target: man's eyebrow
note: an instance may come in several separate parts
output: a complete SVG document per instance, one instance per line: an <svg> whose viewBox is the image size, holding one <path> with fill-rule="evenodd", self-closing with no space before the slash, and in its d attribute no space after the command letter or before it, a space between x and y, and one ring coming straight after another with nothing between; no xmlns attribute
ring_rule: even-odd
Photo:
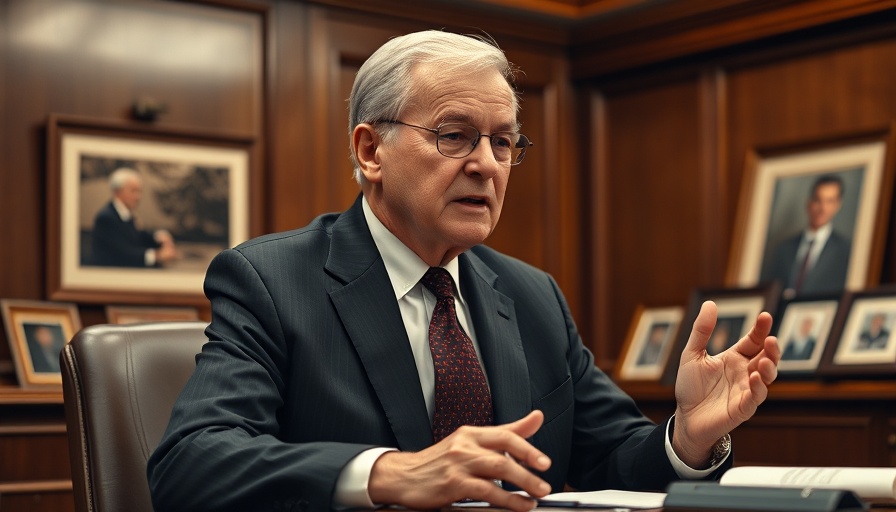
<svg viewBox="0 0 896 512"><path fill-rule="evenodd" d="M456 112L448 112L439 117L438 124L450 123L462 123L475 126L473 118L467 114ZM498 125L494 132L502 132L506 131L515 132L519 130L517 123L509 122L507 123L502 123Z"/></svg>
<svg viewBox="0 0 896 512"><path fill-rule="evenodd" d="M440 124L448 122L456 122L460 123L473 124L473 120L471 116L462 113L456 112L448 112L439 117L439 122Z"/></svg>

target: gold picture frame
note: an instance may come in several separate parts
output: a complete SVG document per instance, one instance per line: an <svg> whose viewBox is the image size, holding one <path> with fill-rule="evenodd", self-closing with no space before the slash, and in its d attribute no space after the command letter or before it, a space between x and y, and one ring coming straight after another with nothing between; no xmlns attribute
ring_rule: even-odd
<svg viewBox="0 0 896 512"><path fill-rule="evenodd" d="M0 305L18 381L21 388L61 388L62 383L59 362L59 355L63 347L81 328L81 320L75 304L5 299L0 301Z"/></svg>
<svg viewBox="0 0 896 512"><path fill-rule="evenodd" d="M199 314L197 309L192 307L149 307L109 305L105 309L107 322L111 324L124 324L154 322L171 321L199 321Z"/></svg>

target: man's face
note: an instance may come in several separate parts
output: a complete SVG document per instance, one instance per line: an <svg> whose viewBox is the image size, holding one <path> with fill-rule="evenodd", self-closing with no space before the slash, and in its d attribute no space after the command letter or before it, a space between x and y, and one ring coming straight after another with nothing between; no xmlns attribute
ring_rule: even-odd
<svg viewBox="0 0 896 512"><path fill-rule="evenodd" d="M814 321L812 317L807 317L803 319L801 325L800 332L803 337L807 336L811 333L814 326Z"/></svg>
<svg viewBox="0 0 896 512"><path fill-rule="evenodd" d="M879 332L884 326L884 324L886 319L885 315L877 314L872 317L870 327L873 332Z"/></svg>
<svg viewBox="0 0 896 512"><path fill-rule="evenodd" d="M378 146L376 153L381 169L368 200L382 222L404 243L430 265L439 265L473 246L483 242L491 233L499 219L510 172L510 164L496 161L488 139L483 137L472 153L464 158L450 158L438 153L435 134L415 128L396 124L392 138ZM485 134L517 129L513 91L498 71L492 69L456 77L446 77L430 66L418 66L413 73L415 84L420 86L408 109L398 119L404 122L434 128L445 122L458 122L470 124Z"/></svg>
<svg viewBox="0 0 896 512"><path fill-rule="evenodd" d="M825 183L817 186L807 205L807 211L809 219L809 224L811 229L817 229L829 223L838 212L841 206L840 187L837 183Z"/></svg>
<svg viewBox="0 0 896 512"><path fill-rule="evenodd" d="M649 339L649 343L657 345L661 344L665 338L667 329L665 326L657 326L652 329L651 334Z"/></svg>
<svg viewBox="0 0 896 512"><path fill-rule="evenodd" d="M116 191L115 195L129 210L134 211L139 204L142 192L142 185L139 179L129 179Z"/></svg>
<svg viewBox="0 0 896 512"><path fill-rule="evenodd" d="M41 346L46 347L52 347L54 341L52 333L49 328L45 327L38 327L34 332L35 339Z"/></svg>

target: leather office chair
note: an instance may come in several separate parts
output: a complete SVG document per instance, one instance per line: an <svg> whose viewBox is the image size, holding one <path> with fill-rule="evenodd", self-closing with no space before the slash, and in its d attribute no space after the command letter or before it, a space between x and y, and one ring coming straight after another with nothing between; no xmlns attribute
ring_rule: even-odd
<svg viewBox="0 0 896 512"><path fill-rule="evenodd" d="M76 509L80 512L98 512L115 511L152 512L146 469L147 459L160 441L168 422L173 404L195 367L195 356L206 341L204 322L159 322L150 324L98 325L82 329L64 348L61 355L64 401Z"/></svg>

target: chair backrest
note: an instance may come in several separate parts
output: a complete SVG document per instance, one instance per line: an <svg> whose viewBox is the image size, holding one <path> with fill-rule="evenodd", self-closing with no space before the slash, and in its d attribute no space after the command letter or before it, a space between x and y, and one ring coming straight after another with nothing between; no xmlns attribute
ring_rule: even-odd
<svg viewBox="0 0 896 512"><path fill-rule="evenodd" d="M64 348L61 355L64 401L76 510L83 512L122 511L153 512L145 469L148 458L160 441L169 420L173 404L195 367L195 356L206 341L204 322L160 322L151 324L97 325L82 329Z"/></svg>

